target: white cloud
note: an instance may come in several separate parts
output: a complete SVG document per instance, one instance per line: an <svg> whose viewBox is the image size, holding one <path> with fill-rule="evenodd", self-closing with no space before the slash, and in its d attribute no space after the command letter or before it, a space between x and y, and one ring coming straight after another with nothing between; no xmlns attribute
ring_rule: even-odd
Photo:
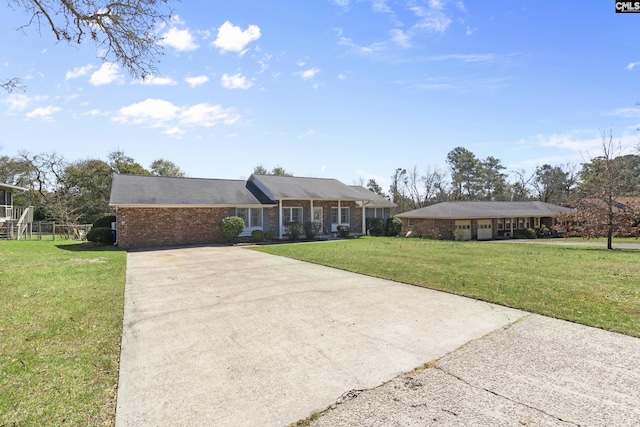
<svg viewBox="0 0 640 427"><path fill-rule="evenodd" d="M180 138L186 131L182 127L210 127L220 123L228 125L236 123L240 120L240 116L231 109L220 106L203 103L190 106L177 106L166 100L148 98L144 101L121 108L118 113L112 120L124 124L130 123L163 129L163 133Z"/></svg>
<svg viewBox="0 0 640 427"><path fill-rule="evenodd" d="M61 108L52 106L45 107L39 107L30 112L25 115L28 120L33 119L38 119L36 118L42 119L46 121L52 121L51 116L55 113L61 111Z"/></svg>
<svg viewBox="0 0 640 427"><path fill-rule="evenodd" d="M209 81L209 77L205 75L201 75L199 76L191 77L187 77L184 79L191 88L195 88L204 84L208 82Z"/></svg>
<svg viewBox="0 0 640 427"><path fill-rule="evenodd" d="M168 101L157 99L153 99L149 98L144 101L124 107L119 110L119 114L114 120L123 123L130 123L140 124L149 123L154 127L164 122L172 120L176 118L181 108Z"/></svg>
<svg viewBox="0 0 640 427"><path fill-rule="evenodd" d="M430 57L429 60L436 61L456 60L468 63L498 62L499 61L508 61L514 55L499 55L492 53L486 54L451 54L435 56Z"/></svg>
<svg viewBox="0 0 640 427"><path fill-rule="evenodd" d="M183 136L186 132L178 127L171 127L162 132L166 135L172 136L179 139L179 138Z"/></svg>
<svg viewBox="0 0 640 427"><path fill-rule="evenodd" d="M117 64L106 62L101 65L100 69L92 73L91 77L89 81L93 86L105 85L109 84L122 78L122 75L119 71L119 67Z"/></svg>
<svg viewBox="0 0 640 427"><path fill-rule="evenodd" d="M210 127L220 122L228 125L236 123L239 119L239 116L235 114L231 114L229 109L225 109L218 105L213 105L202 103L185 108L180 112L180 123L188 125L206 127Z"/></svg>
<svg viewBox="0 0 640 427"><path fill-rule="evenodd" d="M66 80L76 78L87 75L90 71L94 69L94 67L91 63L87 65L82 67L77 67L72 70L67 72L65 78Z"/></svg>
<svg viewBox="0 0 640 427"><path fill-rule="evenodd" d="M236 52L243 54L246 52L246 46L251 42L259 39L261 36L260 28L255 25L249 25L247 29L243 31L239 26L235 26L227 20L223 25L218 28L218 34L216 38L212 43L214 46L219 48L223 53L227 51Z"/></svg>
<svg viewBox="0 0 640 427"><path fill-rule="evenodd" d="M411 46L410 41L410 36L406 33L403 31L399 29L393 29L390 31L391 39L392 41L399 46L403 48L408 48Z"/></svg>
<svg viewBox="0 0 640 427"><path fill-rule="evenodd" d="M392 13L391 9L390 8L387 4L386 0L373 0L372 3L373 9L375 12L384 13Z"/></svg>
<svg viewBox="0 0 640 427"><path fill-rule="evenodd" d="M342 73L338 74L338 79L341 80L345 80L347 79L347 75Z"/></svg>
<svg viewBox="0 0 640 427"><path fill-rule="evenodd" d="M248 89L253 86L253 82L240 74L238 74L231 76L225 73L221 78L221 82L222 86L228 89Z"/></svg>
<svg viewBox="0 0 640 427"><path fill-rule="evenodd" d="M91 109L91 110L84 112L83 115L92 116L98 116L102 114L104 114L98 109Z"/></svg>
<svg viewBox="0 0 640 427"><path fill-rule="evenodd" d="M625 69L630 70L634 69L636 66L640 65L640 62L631 62L633 63L629 63L625 68Z"/></svg>
<svg viewBox="0 0 640 427"><path fill-rule="evenodd" d="M302 138L315 135L315 130L311 129L310 129L305 132L299 135L298 134L298 138Z"/></svg>
<svg viewBox="0 0 640 427"><path fill-rule="evenodd" d="M320 73L321 71L319 68L315 67L310 69L303 71L299 73L304 80L308 80L313 78L316 74Z"/></svg>
<svg viewBox="0 0 640 427"><path fill-rule="evenodd" d="M30 102L30 98L23 94L18 94L14 93L10 95L2 101L5 103L10 111L18 110L24 110Z"/></svg>
<svg viewBox="0 0 640 427"><path fill-rule="evenodd" d="M169 46L179 51L189 51L197 49L199 46L195 43L194 38L189 29L179 29L175 27L171 27L163 36L160 44L165 46Z"/></svg>
<svg viewBox="0 0 640 427"><path fill-rule="evenodd" d="M387 49L387 44L382 42L376 42L371 44L367 46L361 46L353 42L351 38L339 36L338 44L348 47L352 51L357 54L362 55L370 55L382 52Z"/></svg>
<svg viewBox="0 0 640 427"><path fill-rule="evenodd" d="M135 80L131 83L136 84L147 85L160 86L164 86L168 85L173 86L178 83L172 79L168 77L158 77L150 75L142 79Z"/></svg>
<svg viewBox="0 0 640 427"><path fill-rule="evenodd" d="M628 118L640 118L640 108L619 108L608 114L608 115L617 116Z"/></svg>
<svg viewBox="0 0 640 427"><path fill-rule="evenodd" d="M330 0L330 2L346 10L349 6L349 0Z"/></svg>
<svg viewBox="0 0 640 427"><path fill-rule="evenodd" d="M441 3L439 2L431 1L429 7L419 6L414 6L409 9L419 18L419 22L414 25L414 28L424 30L441 33L445 32L450 25L452 21L451 17L444 11Z"/></svg>
<svg viewBox="0 0 640 427"><path fill-rule="evenodd" d="M444 76L442 77L430 77L421 82L413 83L409 83L409 86L424 90L454 90L465 93L481 90L493 90L503 88L507 85L509 79L497 77L480 78L476 76L462 77L455 77ZM399 81L398 84L407 84L408 82Z"/></svg>

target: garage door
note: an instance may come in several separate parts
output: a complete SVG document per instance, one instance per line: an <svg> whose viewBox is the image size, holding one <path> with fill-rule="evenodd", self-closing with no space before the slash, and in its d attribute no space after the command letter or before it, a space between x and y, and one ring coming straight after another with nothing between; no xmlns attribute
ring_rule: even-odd
<svg viewBox="0 0 640 427"><path fill-rule="evenodd" d="M455 220L455 234L456 240L471 240L471 220Z"/></svg>
<svg viewBox="0 0 640 427"><path fill-rule="evenodd" d="M493 239L492 220L488 219L484 220L478 220L478 240L489 240Z"/></svg>

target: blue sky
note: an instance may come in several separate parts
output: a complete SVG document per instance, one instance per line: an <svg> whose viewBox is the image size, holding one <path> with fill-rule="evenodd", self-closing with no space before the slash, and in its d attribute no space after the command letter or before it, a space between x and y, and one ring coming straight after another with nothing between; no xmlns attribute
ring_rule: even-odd
<svg viewBox="0 0 640 427"><path fill-rule="evenodd" d="M93 158L105 159L110 151L120 149L146 167L157 158L171 160L192 177L247 178L259 163L269 169L278 165L299 176L332 177L350 184L374 177L386 190L395 168L446 168L446 154L461 145L480 157L497 156L509 170L534 168L538 165L576 163L597 154L603 129L629 150L640 142L640 47L640 14L615 14L613 1L566 2L562 1L491 1L347 0L195 2L174 2L174 19L158 30L164 38L165 53L159 65L160 73L142 82L134 80L120 68L100 61L91 42L81 46L57 43L49 31L32 26L18 31L30 16L6 7L0 15L0 80L19 76L26 85L26 92L0 93L0 154L14 156L20 149L35 153L56 151L71 161Z"/></svg>

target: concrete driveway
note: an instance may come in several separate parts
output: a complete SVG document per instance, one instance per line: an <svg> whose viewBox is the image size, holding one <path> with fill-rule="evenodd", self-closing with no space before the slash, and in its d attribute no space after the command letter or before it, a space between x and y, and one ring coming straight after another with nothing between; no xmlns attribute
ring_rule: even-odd
<svg viewBox="0 0 640 427"><path fill-rule="evenodd" d="M317 411L322 413L311 423L316 426L613 425L640 425L640 340L456 296L233 247L204 247L128 253L124 328L117 409L116 426L285 426Z"/></svg>
<svg viewBox="0 0 640 427"><path fill-rule="evenodd" d="M128 253L124 327L117 408L116 426L283 426L326 408L347 391L374 388L429 361L443 356L468 342L510 324L523 316L523 312L451 295L257 252L238 247L200 247Z"/></svg>

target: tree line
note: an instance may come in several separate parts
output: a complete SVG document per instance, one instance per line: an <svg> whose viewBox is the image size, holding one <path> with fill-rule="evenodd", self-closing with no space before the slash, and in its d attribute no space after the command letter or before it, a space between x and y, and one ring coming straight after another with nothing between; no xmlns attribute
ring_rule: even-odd
<svg viewBox="0 0 640 427"><path fill-rule="evenodd" d="M640 155L630 154L613 156L610 149L607 158L605 154L590 159L579 166L575 164L539 165L532 172L521 169L507 172L501 160L493 156L482 159L464 147L456 147L447 154L446 162L448 170L429 166L422 170L416 166L409 168L395 168L387 194L373 178L365 184L368 189L387 198L397 204L397 213L416 209L445 201L530 201L534 200L566 206L570 206L578 200L589 196L594 193L594 189L602 180L601 168L603 163L609 162L618 175L615 192L618 197L640 195Z"/></svg>
<svg viewBox="0 0 640 427"><path fill-rule="evenodd" d="M5 155L0 156L0 182L27 188L31 191L14 194L14 204L18 206L35 206L35 220L44 220L67 224L92 223L99 217L112 211L109 206L112 178L114 173L181 177L186 173L172 162L164 159L154 160L147 169L127 155L121 150L117 149L109 153L106 160L96 159L89 159L70 162L56 152L33 154L27 151L20 151L17 155L12 157Z"/></svg>
<svg viewBox="0 0 640 427"><path fill-rule="evenodd" d="M535 200L572 207L577 213L564 219L572 225L567 232L590 237L607 236L610 240L613 235L637 235L639 230L640 196L640 156L636 154L622 154L621 146L614 144L612 136L603 135L602 153L577 166L570 164L553 165L543 164L531 171L517 170L507 173L500 159L492 156L481 159L464 147L456 147L448 153L446 160L448 170L430 167L422 171L416 166L410 169L395 168L387 194L373 178L369 180L366 187L396 203L398 213L445 201L526 201ZM35 154L23 150L13 157L0 155L0 182L28 188L28 192L15 194L15 206L34 206L36 220L49 220L67 224L78 223L91 223L99 217L112 212L109 202L113 173L182 177L186 173L174 163L164 159L156 159L146 168L117 148L108 154L106 160L91 159L69 162L56 152ZM254 174L293 176L282 167L277 166L269 170L260 164L254 168ZM633 199L620 202L624 197Z"/></svg>

